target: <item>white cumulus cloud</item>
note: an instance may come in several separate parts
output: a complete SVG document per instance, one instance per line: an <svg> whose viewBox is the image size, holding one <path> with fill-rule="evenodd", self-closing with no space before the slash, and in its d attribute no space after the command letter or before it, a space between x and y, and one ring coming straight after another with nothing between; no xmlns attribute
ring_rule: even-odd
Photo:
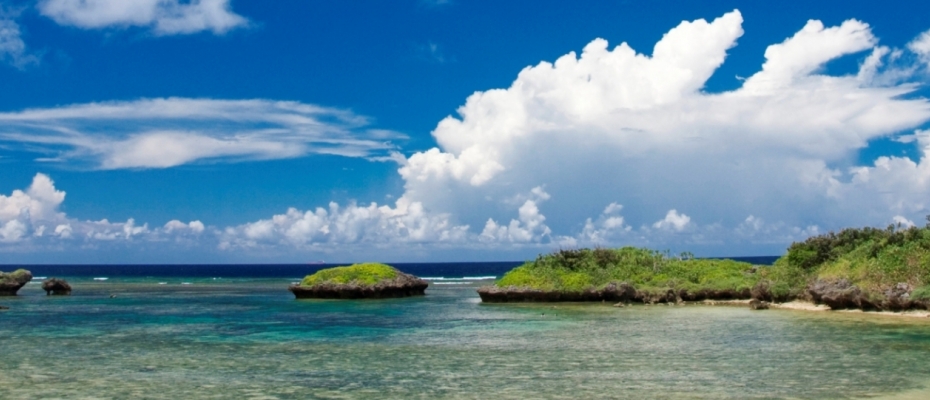
<svg viewBox="0 0 930 400"><path fill-rule="evenodd" d="M97 29L113 27L142 27L149 28L157 35L189 34L209 30L215 34L222 34L233 29L248 26L248 20L232 11L228 0L193 0L189 1L171 0L41 0L38 5L39 12L59 24L87 29Z"/></svg>
<svg viewBox="0 0 930 400"><path fill-rule="evenodd" d="M366 244L381 246L393 244L442 243L464 243L469 226L453 225L447 215L427 212L420 203L399 199L393 207L372 203L367 206L361 206L353 203L343 206L331 202L327 208L303 211L291 208L284 214L275 215L270 219L261 220L225 229L221 236L220 247L225 248L272 246L283 245L310 248L329 245L348 246Z"/></svg>
<svg viewBox="0 0 930 400"><path fill-rule="evenodd" d="M620 213L624 207L620 204L612 202L604 209L599 217L595 221L588 217L581 232L577 238L572 238L569 243L575 245L579 244L606 245L622 241L627 234L632 231L632 227L626 224L624 217Z"/></svg>
<svg viewBox="0 0 930 400"><path fill-rule="evenodd" d="M531 189L529 198L518 208L518 219L513 219L506 225L500 224L493 219L488 219L480 236L480 240L486 242L502 242L517 243L538 242L551 235L551 230L545 223L546 217L539 211L538 204L551 198L541 187Z"/></svg>
<svg viewBox="0 0 930 400"><path fill-rule="evenodd" d="M29 221L54 220L63 218L63 214L58 212L58 208L64 200L65 193L56 189L53 182L47 175L37 173L29 187L25 190L14 190L11 195L0 195L0 221L11 221L25 215Z"/></svg>
<svg viewBox="0 0 930 400"><path fill-rule="evenodd" d="M674 209L668 211L664 219L658 221L653 224L653 228L659 229L672 230L680 232L686 229L691 222L691 218L683 213L679 213Z"/></svg>
<svg viewBox="0 0 930 400"><path fill-rule="evenodd" d="M142 241L161 241L167 238L181 238L187 235L200 235L207 230L201 221L192 221L186 224L176 220L169 221L164 227L151 229L147 223L138 224L132 217L124 222L112 222L106 219L91 221L71 218L59 209L66 197L66 192L57 189L49 176L39 173L33 179L29 187L24 190L14 190L10 195L0 195L0 243L16 246L4 249L20 249L24 248L39 249L67 245L72 248L103 243Z"/></svg>
<svg viewBox="0 0 930 400"><path fill-rule="evenodd" d="M734 238L748 214L770 222L771 234L784 238L813 226L830 227L882 223L896 214L911 216L930 207L930 177L923 162L888 156L862 166L850 162L872 141L918 129L930 119L930 102L910 95L917 86L898 60L901 50L882 49L867 23L851 19L833 27L812 19L791 37L767 47L764 64L737 89L709 94L703 88L743 33L741 14L735 10L712 21L683 22L663 36L649 54L637 52L624 42L610 49L606 40L594 39L578 54L571 52L555 60L525 68L508 88L476 92L452 115L441 121L433 132L438 147L410 155L399 171L405 182L405 197L473 225L489 219L485 214L503 212L482 204L499 204L534 187L544 186L553 199L546 203L546 225L560 236L603 238L607 225L652 227L681 232L687 226L722 243ZM827 75L823 65L842 57L863 57L860 70L848 75ZM624 205L624 219L590 218L612 201ZM616 240L636 240L635 234L615 235ZM667 212L673 209L688 209L688 215ZM488 232L502 230L496 219ZM891 65L899 75L890 79ZM867 196L875 192L889 193L885 196Z"/></svg>
<svg viewBox="0 0 930 400"><path fill-rule="evenodd" d="M172 220L165 224L163 228L166 233L184 232L186 233L199 234L204 232L205 226L202 222L198 220L190 222L186 224L181 221L177 220Z"/></svg>
<svg viewBox="0 0 930 400"><path fill-rule="evenodd" d="M905 227L914 227L916 224L912 221L904 217L898 215L898 216L893 217L892 221L895 225L899 225Z"/></svg>

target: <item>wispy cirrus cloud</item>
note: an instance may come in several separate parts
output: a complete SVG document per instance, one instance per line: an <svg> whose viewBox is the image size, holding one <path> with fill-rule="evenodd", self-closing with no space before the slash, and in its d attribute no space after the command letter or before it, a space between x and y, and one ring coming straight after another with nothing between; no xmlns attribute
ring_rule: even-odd
<svg viewBox="0 0 930 400"><path fill-rule="evenodd" d="M350 157L385 157L395 146L389 141L406 138L401 133L369 128L369 119L349 111L289 101L192 99L188 98L162 98L131 101L78 104L69 106L0 113L0 141L12 147L39 153L42 161L75 163L100 169L149 168L166 168L201 161L226 162L291 158L312 154L326 154Z"/></svg>
<svg viewBox="0 0 930 400"><path fill-rule="evenodd" d="M215 34L222 34L234 29L247 26L249 22L246 18L235 13L231 9L229 0L193 0L186 2L178 0L83 0L79 1L69 0L41 0L38 5L39 12L59 24L86 29L99 29L115 27L142 27L149 28L157 35L167 35L188 34L206 31L210 31Z"/></svg>

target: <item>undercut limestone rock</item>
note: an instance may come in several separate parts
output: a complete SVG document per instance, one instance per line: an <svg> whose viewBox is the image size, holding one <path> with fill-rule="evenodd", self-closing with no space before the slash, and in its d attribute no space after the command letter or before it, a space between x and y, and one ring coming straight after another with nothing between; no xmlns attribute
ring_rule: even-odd
<svg viewBox="0 0 930 400"><path fill-rule="evenodd" d="M684 302L694 302L706 300L745 300L751 297L750 289L700 289L696 290L678 289L667 289L659 291L638 290L626 282L618 283L612 282L601 289L590 288L582 291L543 290L517 286L500 287L496 286L488 286L480 287L477 291L483 302L495 303L516 302L594 302L599 301L608 302L634 302L648 304L680 304Z"/></svg>
<svg viewBox="0 0 930 400"><path fill-rule="evenodd" d="M589 289L581 291L574 291L542 290L524 287L511 286L507 287L487 286L481 287L477 291L483 302L495 303L514 302L587 302L600 301L621 302L642 301L643 296L648 296L644 293L638 293L633 286L625 282L621 283L611 282L601 290ZM666 301L669 295L664 293L660 296L656 296L657 301ZM671 301L675 302L675 294L671 293Z"/></svg>
<svg viewBox="0 0 930 400"><path fill-rule="evenodd" d="M817 280L808 287L808 292L813 302L824 304L833 309L852 309L890 311L901 311L917 309L929 309L930 305L927 301L912 298L913 287L906 283L898 283L881 291L869 292L863 290L846 279L836 280Z"/></svg>
<svg viewBox="0 0 930 400"><path fill-rule="evenodd" d="M23 269L19 269L10 273L0 272L0 296L15 296L20 289L33 279L33 277L30 271Z"/></svg>
<svg viewBox="0 0 930 400"><path fill-rule="evenodd" d="M756 299L752 299L751 301L750 299L749 305L751 310L764 310L769 309L769 302Z"/></svg>
<svg viewBox="0 0 930 400"><path fill-rule="evenodd" d="M833 309L849 309L856 308L865 310L875 308L873 304L865 297L860 289L845 279L839 279L834 281L820 280L816 281L808 288L808 292L815 303L821 303L826 305Z"/></svg>
<svg viewBox="0 0 930 400"><path fill-rule="evenodd" d="M42 289L45 290L47 295L70 295L72 289L70 285L63 279L55 278L51 278L46 280L42 283Z"/></svg>

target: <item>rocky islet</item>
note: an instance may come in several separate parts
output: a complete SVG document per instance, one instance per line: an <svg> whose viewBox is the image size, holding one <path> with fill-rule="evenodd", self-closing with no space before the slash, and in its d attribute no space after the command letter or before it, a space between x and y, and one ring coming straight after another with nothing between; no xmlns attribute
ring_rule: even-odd
<svg viewBox="0 0 930 400"><path fill-rule="evenodd" d="M289 286L288 290L292 292L297 299L366 299L395 298L424 295L429 283L417 277L400 271L386 264L369 263L325 269L307 277L300 283Z"/></svg>
<svg viewBox="0 0 930 400"><path fill-rule="evenodd" d="M66 296L71 294L72 288L70 284L63 279L55 278L50 278L43 281L41 288L46 291L46 295Z"/></svg>
<svg viewBox="0 0 930 400"><path fill-rule="evenodd" d="M9 273L0 272L0 296L16 296L18 291L24 286L31 281L33 277L30 271L23 269L19 269Z"/></svg>

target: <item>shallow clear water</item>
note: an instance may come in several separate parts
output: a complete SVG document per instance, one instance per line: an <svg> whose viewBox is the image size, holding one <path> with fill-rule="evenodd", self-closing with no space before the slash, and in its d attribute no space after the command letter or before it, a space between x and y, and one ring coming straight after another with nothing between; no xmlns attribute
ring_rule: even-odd
<svg viewBox="0 0 930 400"><path fill-rule="evenodd" d="M75 288L73 297L46 297L36 284L29 284L17 298L0 298L11 310L0 312L0 398L600 398L858 398L873 397L930 398L930 320L851 314L775 310L752 312L745 308L693 306L636 306L619 309L599 304L565 305L482 305L474 291L477 284L431 285L425 297L374 301L295 300L286 289L289 279L132 278L94 281L86 277L69 279Z"/></svg>

